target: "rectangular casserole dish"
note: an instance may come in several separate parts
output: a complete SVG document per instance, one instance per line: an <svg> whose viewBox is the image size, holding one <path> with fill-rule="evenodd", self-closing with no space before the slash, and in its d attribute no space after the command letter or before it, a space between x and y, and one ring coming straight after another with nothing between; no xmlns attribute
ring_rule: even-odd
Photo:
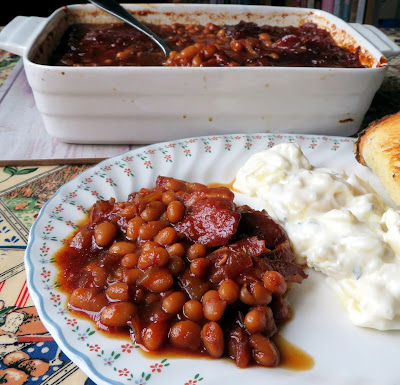
<svg viewBox="0 0 400 385"><path fill-rule="evenodd" d="M241 20L281 26L293 25L298 26L306 22L313 22L331 33L338 44L354 51L356 46L361 46L361 61L370 68L226 67L60 67L47 65L45 61L69 25L78 22L118 22L118 20L90 4L65 6L46 18L19 16L6 27L0 36L0 48L22 55L28 81L48 133L63 142L76 143L125 143L140 144L171 140L184 137L236 133L277 132L349 136L356 133L376 91L382 83L386 70L386 60L378 49L345 22L324 11L298 8L260 6L185 4L123 4L126 8L143 21L155 23L197 23L236 24Z"/></svg>

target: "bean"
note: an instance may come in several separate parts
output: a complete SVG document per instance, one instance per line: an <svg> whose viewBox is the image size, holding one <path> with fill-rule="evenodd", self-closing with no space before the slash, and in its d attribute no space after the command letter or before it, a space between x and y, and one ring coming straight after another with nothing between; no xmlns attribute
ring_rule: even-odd
<svg viewBox="0 0 400 385"><path fill-rule="evenodd" d="M186 183L177 179L171 178L164 178L162 188L163 186L166 190L170 190L175 192L186 189ZM183 51L179 53L181 57L185 58L186 57L181 55ZM187 51L188 55L190 53L191 49ZM191 47L193 46L188 46Z"/></svg>
<svg viewBox="0 0 400 385"><path fill-rule="evenodd" d="M224 337L223 332L219 324L215 322L209 322L204 325L202 329L201 335L203 343L207 351L212 357L216 358L221 357L224 351Z"/></svg>
<svg viewBox="0 0 400 385"><path fill-rule="evenodd" d="M268 56L275 60L278 60L280 57L277 53L273 52L271 53L269 53Z"/></svg>
<svg viewBox="0 0 400 385"><path fill-rule="evenodd" d="M169 255L166 249L159 247L146 251L143 251L138 260L138 267L143 270L148 268L151 266L156 266L160 267L164 266L168 263L169 259Z"/></svg>
<svg viewBox="0 0 400 385"><path fill-rule="evenodd" d="M240 41L236 40L232 40L230 44L231 49L238 52L242 50L243 50L243 45Z"/></svg>
<svg viewBox="0 0 400 385"><path fill-rule="evenodd" d="M117 228L115 224L107 221L108 222L103 222L97 225L94 230L94 235L96 244L101 247L104 247L110 244L114 239L117 233Z"/></svg>
<svg viewBox="0 0 400 385"><path fill-rule="evenodd" d="M194 322L190 320L186 320L184 321L179 321L173 325L170 329L169 335L169 339L172 345L176 347L185 349L193 351L198 351L201 345L201 326Z"/></svg>
<svg viewBox="0 0 400 385"><path fill-rule="evenodd" d="M255 305L255 301L249 289L247 284L244 284L241 289L240 292L240 300L244 303L250 305Z"/></svg>
<svg viewBox="0 0 400 385"><path fill-rule="evenodd" d="M94 232L94 231L83 229L81 229L73 238L71 242L71 247L72 247L79 250L83 249L86 250L91 247L92 243L92 236Z"/></svg>
<svg viewBox="0 0 400 385"><path fill-rule="evenodd" d="M161 201L153 201L148 204L147 204L146 208L142 211L140 215L143 220L147 222L156 221L158 220L164 211L165 211L166 207Z"/></svg>
<svg viewBox="0 0 400 385"><path fill-rule="evenodd" d="M185 269L185 264L184 260L180 257L175 255L171 255L168 262L168 268L173 276L177 276L182 273Z"/></svg>
<svg viewBox="0 0 400 385"><path fill-rule="evenodd" d="M120 51L116 54L116 58L120 59L121 60L127 59L128 57L134 53L134 51L130 48L131 49L126 49L122 51Z"/></svg>
<svg viewBox="0 0 400 385"><path fill-rule="evenodd" d="M226 307L226 302L221 300L217 301L211 301L204 303L203 304L203 313L205 318L212 321L217 321L222 318L224 312Z"/></svg>
<svg viewBox="0 0 400 385"><path fill-rule="evenodd" d="M159 350L164 343L166 339L168 332L168 326L166 322L151 322L143 332L143 343L146 348L150 350Z"/></svg>
<svg viewBox="0 0 400 385"><path fill-rule="evenodd" d="M272 296L268 289L267 290L262 283L258 282L253 282L248 285L244 284L240 292L240 300L244 303L251 305L266 305L270 303L272 299Z"/></svg>
<svg viewBox="0 0 400 385"><path fill-rule="evenodd" d="M209 290L203 295L202 300L203 304L205 302L216 300L220 300L219 294L218 291L214 290Z"/></svg>
<svg viewBox="0 0 400 385"><path fill-rule="evenodd" d="M158 201L161 200L162 195L162 191L158 189L148 190L150 189L141 189L140 192L143 192L141 200L140 200L142 204L147 204L154 201Z"/></svg>
<svg viewBox="0 0 400 385"><path fill-rule="evenodd" d="M136 313L137 309L136 305L130 302L117 302L109 305L102 311L100 318L101 323L107 326L114 327L118 327L125 326L132 316Z"/></svg>
<svg viewBox="0 0 400 385"><path fill-rule="evenodd" d="M184 201L184 200L189 194L190 193L184 190L179 190L181 191L177 191L176 194L178 198L179 201ZM187 66L190 63L186 63Z"/></svg>
<svg viewBox="0 0 400 385"><path fill-rule="evenodd" d="M224 37L226 33L225 29L221 29L217 32L217 36L220 37Z"/></svg>
<svg viewBox="0 0 400 385"><path fill-rule="evenodd" d="M172 276L167 268L149 267L151 268L146 269L145 273L138 279L137 284L143 286L149 290L156 293L163 292L167 290L172 286L174 281Z"/></svg>
<svg viewBox="0 0 400 385"><path fill-rule="evenodd" d="M250 289L254 299L256 305L266 305L270 303L272 299L272 296L269 290L260 282L256 282L251 284L250 285Z"/></svg>
<svg viewBox="0 0 400 385"><path fill-rule="evenodd" d="M207 248L205 245L198 243L194 243L196 244L192 244L188 249L186 253L187 258L192 261L193 260L197 258L202 258L206 257L207 252Z"/></svg>
<svg viewBox="0 0 400 385"><path fill-rule="evenodd" d="M163 310L169 314L175 314L179 313L182 309L186 301L186 295L182 292L178 291L172 293L165 298L164 299L162 303L162 306Z"/></svg>
<svg viewBox="0 0 400 385"><path fill-rule="evenodd" d="M124 279L124 274L127 269L121 266L118 266L114 271L112 275L111 273L108 279L108 282L111 283L118 281L123 281Z"/></svg>
<svg viewBox="0 0 400 385"><path fill-rule="evenodd" d="M271 292L275 294L282 295L286 292L287 288L287 285L284 277L279 272L275 271L267 271L264 273L263 280L264 284L267 289Z"/></svg>
<svg viewBox="0 0 400 385"><path fill-rule="evenodd" d="M139 235L139 229L141 225L146 222L139 216L135 217L128 221L126 232L127 238L133 241L136 241Z"/></svg>
<svg viewBox="0 0 400 385"><path fill-rule="evenodd" d="M190 265L190 271L195 275L198 277L203 277L206 273L210 265L210 260L206 258L198 258L194 260L193 260L191 264Z"/></svg>
<svg viewBox="0 0 400 385"><path fill-rule="evenodd" d="M108 252L111 254L123 257L127 254L132 253L136 250L136 245L132 243L128 242L116 242L109 248Z"/></svg>
<svg viewBox="0 0 400 385"><path fill-rule="evenodd" d="M145 240L149 240L153 238L158 234L160 230L166 227L166 224L160 221L150 221L152 222L144 223L142 224L139 229L139 235L141 239Z"/></svg>
<svg viewBox="0 0 400 385"><path fill-rule="evenodd" d="M162 201L167 207L168 205L168 204L175 200L177 200L177 198L176 194L172 191L167 191L162 194Z"/></svg>
<svg viewBox="0 0 400 385"><path fill-rule="evenodd" d="M249 311L246 315L244 320L246 328L249 332L251 334L261 333L265 330L267 322L266 318L266 314L260 310L256 309Z"/></svg>
<svg viewBox="0 0 400 385"><path fill-rule="evenodd" d="M239 298L240 290L239 286L233 280L229 279L227 279L221 283L218 289L219 296L229 304L231 304L234 302Z"/></svg>
<svg viewBox="0 0 400 385"><path fill-rule="evenodd" d="M121 282L117 282L107 288L106 293L107 297L111 300L118 301L128 301L129 299L129 294L128 290L129 288L127 283Z"/></svg>
<svg viewBox="0 0 400 385"><path fill-rule="evenodd" d="M258 35L259 40L264 41L269 41L271 40L271 36L267 33L262 33Z"/></svg>
<svg viewBox="0 0 400 385"><path fill-rule="evenodd" d="M154 240L161 245L166 246L172 245L172 244L176 243L178 239L178 235L176 230L172 227L167 227L163 229L156 235L156 236Z"/></svg>
<svg viewBox="0 0 400 385"><path fill-rule="evenodd" d="M215 45L207 45L203 50L203 54L205 59L207 60L211 58L217 51Z"/></svg>
<svg viewBox="0 0 400 385"><path fill-rule="evenodd" d="M178 243L175 243L167 248L168 254L169 252L170 256L176 256L183 257L185 254L185 250L182 244Z"/></svg>
<svg viewBox="0 0 400 385"><path fill-rule="evenodd" d="M220 30L218 29L220 28L216 25L210 22L211 23L207 23L206 26L206 27L212 31Z"/></svg>
<svg viewBox="0 0 400 385"><path fill-rule="evenodd" d="M188 319L196 322L200 322L203 318L203 307L201 303L199 301L195 300L189 300L184 304L183 308L183 312L186 318L188 318Z"/></svg>
<svg viewBox="0 0 400 385"><path fill-rule="evenodd" d="M142 272L140 269L136 268L131 268L133 269L125 269L123 272L123 281L129 285L134 285L139 278L142 274Z"/></svg>
<svg viewBox="0 0 400 385"><path fill-rule="evenodd" d="M168 220L172 223L176 223L182 220L184 216L185 212L185 207L180 201L176 200L169 203L167 209L167 214Z"/></svg>
<svg viewBox="0 0 400 385"><path fill-rule="evenodd" d="M279 356L279 352L273 342L266 337L260 334L253 334L249 340L250 344L253 348L253 356L256 362L262 366L273 367L278 365L280 357Z"/></svg>
<svg viewBox="0 0 400 385"><path fill-rule="evenodd" d="M90 312L99 312L103 307L107 306L108 302L106 295L103 293L99 293L98 289L92 288L76 288L72 293L69 299L69 304L71 307Z"/></svg>
<svg viewBox="0 0 400 385"><path fill-rule="evenodd" d="M160 217L159 220L162 222L166 223L170 220L168 220L167 211L164 211Z"/></svg>
<svg viewBox="0 0 400 385"><path fill-rule="evenodd" d="M217 321L222 318L224 312L226 307L226 301L222 300L219 296L218 292L214 290L210 290L204 294L202 299L203 309L203 313L205 318L211 321Z"/></svg>
<svg viewBox="0 0 400 385"><path fill-rule="evenodd" d="M152 241L146 241L142 246L142 252L147 252L155 248L160 246L160 244L156 242Z"/></svg>
<svg viewBox="0 0 400 385"><path fill-rule="evenodd" d="M122 266L130 269L136 267L137 265L138 260L139 256L137 253L127 253L121 260L121 264Z"/></svg>
<svg viewBox="0 0 400 385"><path fill-rule="evenodd" d="M196 55L192 60L192 61L191 65L194 67L200 67L203 62L203 61L200 55Z"/></svg>
<svg viewBox="0 0 400 385"><path fill-rule="evenodd" d="M129 219L131 219L135 217L137 213L137 206L133 204L130 204L123 209L120 214L123 217Z"/></svg>

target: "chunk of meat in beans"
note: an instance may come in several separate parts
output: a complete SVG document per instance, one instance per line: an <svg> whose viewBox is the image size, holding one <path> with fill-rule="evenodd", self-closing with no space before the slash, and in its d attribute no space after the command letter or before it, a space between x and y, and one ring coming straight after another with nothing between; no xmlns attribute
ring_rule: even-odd
<svg viewBox="0 0 400 385"><path fill-rule="evenodd" d="M169 333L169 339L172 345L176 347L194 351L198 351L201 345L201 331L202 329L200 325L190 320L183 321L179 321L172 326Z"/></svg>
<svg viewBox="0 0 400 385"><path fill-rule="evenodd" d="M221 238L222 256L215 263L214 250L220 246L209 247L202 243L193 241L177 231L180 221L191 216L191 210L203 199L231 202L226 207L233 205L233 193L225 187L211 188L199 183L182 181L173 178L159 177L155 189L142 189L130 195L128 202L101 201L94 205L90 213L91 222L79 229L58 261L64 263L64 284L70 289L69 305L74 309L85 312L106 330L131 330L136 341L149 350L159 350L169 346L187 351L199 352L217 358L229 353L239 367L247 367L252 360L262 366L275 366L279 361L279 353L269 338L276 333L277 323L285 318L288 310L282 297L287 289L285 278L281 273L270 270L258 270L250 264L242 262L238 263L235 247L225 247L230 240ZM201 51L204 58L212 58L218 51L216 47L207 46L200 48L183 50L181 57L194 59ZM210 24L208 28L210 33L222 31ZM277 309L277 322L271 305ZM259 36L265 41L269 41L266 36ZM91 257L87 259L81 257L86 254ZM238 240L244 236L237 235Z"/></svg>

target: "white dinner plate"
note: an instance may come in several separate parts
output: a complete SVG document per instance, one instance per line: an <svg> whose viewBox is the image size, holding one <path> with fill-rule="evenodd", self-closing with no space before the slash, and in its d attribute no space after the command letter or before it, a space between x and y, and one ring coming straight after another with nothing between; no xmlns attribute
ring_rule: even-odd
<svg viewBox="0 0 400 385"><path fill-rule="evenodd" d="M291 291L289 300L294 310L294 319L285 326L281 333L286 339L311 355L315 361L314 367L306 371L296 371L280 368L273 369L258 367L238 369L231 360L160 357L146 358L132 341L110 338L97 331L93 324L70 313L67 308L67 298L56 282L57 269L52 258L79 221L84 218L86 210L98 199L114 198L118 201L125 201L130 193L144 187L154 187L157 175L171 176L189 181L205 183L217 182L228 183L233 180L238 169L253 154L283 142L298 142L313 165L340 168L368 180L377 191L388 199L376 176L367 168L357 163L352 150L353 142L352 138L293 135L263 134L200 137L156 144L131 151L104 161L81 174L60 188L42 209L31 230L25 258L29 289L41 319L63 351L97 384L200 385L264 384L328 385L349 384L398 385L400 381L399 359L400 345L400 331L384 332L353 326L320 273L308 270L309 277ZM237 202L241 204L249 202L237 193Z"/></svg>

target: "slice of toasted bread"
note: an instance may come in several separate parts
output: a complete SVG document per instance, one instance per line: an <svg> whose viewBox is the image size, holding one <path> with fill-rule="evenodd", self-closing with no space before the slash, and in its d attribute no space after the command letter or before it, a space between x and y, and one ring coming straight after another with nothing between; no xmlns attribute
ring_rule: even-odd
<svg viewBox="0 0 400 385"><path fill-rule="evenodd" d="M386 116L379 120L372 122L366 129L359 133L358 137L354 144L354 151L357 161L364 165L369 167L379 178L385 189L398 206L400 203L400 112L395 114Z"/></svg>

